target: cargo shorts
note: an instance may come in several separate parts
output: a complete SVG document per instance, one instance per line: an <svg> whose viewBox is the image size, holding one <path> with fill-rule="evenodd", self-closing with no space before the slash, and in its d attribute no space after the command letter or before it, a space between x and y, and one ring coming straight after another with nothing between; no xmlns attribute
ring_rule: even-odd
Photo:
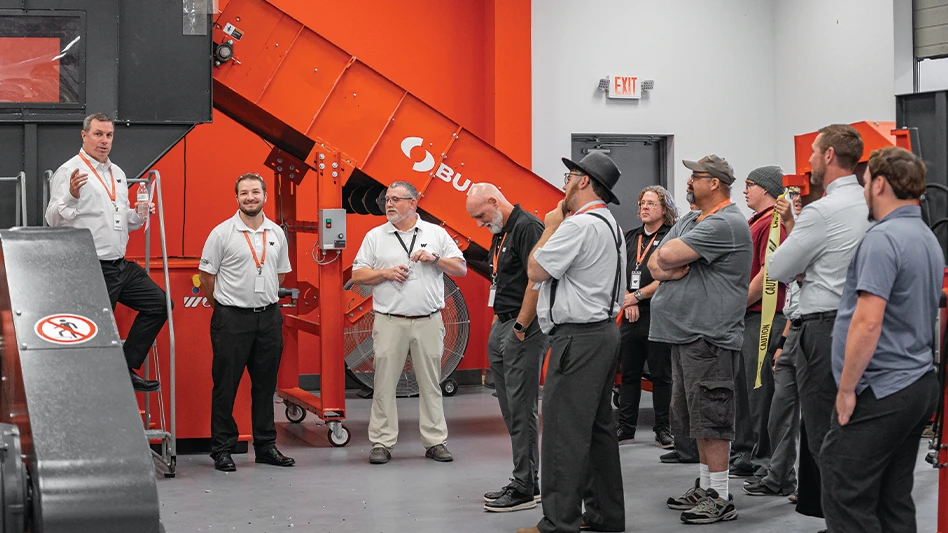
<svg viewBox="0 0 948 533"><path fill-rule="evenodd" d="M703 338L691 343L671 346L672 370L671 430L674 435L686 435L696 439L734 440L735 426L734 369L736 358L740 357L740 351L724 349L707 342Z"/></svg>

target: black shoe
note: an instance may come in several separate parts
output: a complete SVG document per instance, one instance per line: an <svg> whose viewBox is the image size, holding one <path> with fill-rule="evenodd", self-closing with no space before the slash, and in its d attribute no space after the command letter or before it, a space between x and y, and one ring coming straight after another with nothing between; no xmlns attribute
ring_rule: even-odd
<svg viewBox="0 0 948 533"><path fill-rule="evenodd" d="M667 428L659 428L655 433L655 441L661 448L666 449L672 449L674 446L674 440L670 432Z"/></svg>
<svg viewBox="0 0 948 533"><path fill-rule="evenodd" d="M264 450L256 451L255 462L260 463L283 467L290 467L295 464L295 460L285 456L280 452L279 452L275 446L272 446Z"/></svg>
<svg viewBox="0 0 948 533"><path fill-rule="evenodd" d="M735 469L729 469L728 477L732 479L739 478L749 478L754 476L755 474L753 470Z"/></svg>
<svg viewBox="0 0 948 533"><path fill-rule="evenodd" d="M134 391L139 392L153 392L159 390L160 386L159 382L154 380L146 380L139 376L133 369L129 369L129 372Z"/></svg>
<svg viewBox="0 0 948 533"><path fill-rule="evenodd" d="M590 531L613 532L621 532L626 530L625 527L617 528L608 528L604 526L598 525L588 521L584 515L580 523L580 531Z"/></svg>
<svg viewBox="0 0 948 533"><path fill-rule="evenodd" d="M370 464L384 464L390 461L391 457L391 454L389 450L383 446L376 446L371 450L369 460Z"/></svg>
<svg viewBox="0 0 948 533"><path fill-rule="evenodd" d="M626 444L630 444L635 442L635 427L619 427L617 430L617 440L620 445Z"/></svg>
<svg viewBox="0 0 948 533"><path fill-rule="evenodd" d="M231 456L231 452L220 452L214 456L214 465L216 470L227 472L231 472L236 471L236 466Z"/></svg>
<svg viewBox="0 0 948 533"><path fill-rule="evenodd" d="M744 492L753 496L785 496L791 494L790 492L780 491L776 491L763 483L763 480L759 480L748 483L746 481L743 485Z"/></svg>
<svg viewBox="0 0 948 533"><path fill-rule="evenodd" d="M491 502L485 503L484 510L490 512L509 512L536 508L536 503L532 495L522 493L515 488L508 486L500 497Z"/></svg>
<svg viewBox="0 0 948 533"><path fill-rule="evenodd" d="M666 463L670 464L675 463L682 463L681 458L677 451L673 451L668 453L660 455L660 460L662 463Z"/></svg>
<svg viewBox="0 0 948 533"><path fill-rule="evenodd" d="M425 456L439 462L453 462L453 456L443 443L427 448Z"/></svg>

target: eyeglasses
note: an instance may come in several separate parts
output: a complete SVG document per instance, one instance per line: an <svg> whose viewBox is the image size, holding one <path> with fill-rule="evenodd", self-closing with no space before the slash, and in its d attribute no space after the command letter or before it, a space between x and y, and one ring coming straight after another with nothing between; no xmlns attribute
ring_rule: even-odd
<svg viewBox="0 0 948 533"><path fill-rule="evenodd" d="M386 196L385 198L384 196L384 203L386 204L391 203L395 203L401 200L413 200L413 198L409 197L390 197Z"/></svg>
<svg viewBox="0 0 948 533"><path fill-rule="evenodd" d="M753 186L759 186L757 183L749 181L746 181L745 184L745 188L749 188Z"/></svg>
<svg viewBox="0 0 948 533"><path fill-rule="evenodd" d="M578 177L582 177L586 175L585 174L572 172L568 172L564 174L564 186L568 184L570 180L570 178L574 176Z"/></svg>
<svg viewBox="0 0 948 533"><path fill-rule="evenodd" d="M698 179L714 179L714 177L709 174L696 174L692 173L688 180L688 183L691 183Z"/></svg>
<svg viewBox="0 0 948 533"><path fill-rule="evenodd" d="M659 207L662 205L658 202L651 201L647 201L645 202L641 202L638 204L639 208L648 207Z"/></svg>

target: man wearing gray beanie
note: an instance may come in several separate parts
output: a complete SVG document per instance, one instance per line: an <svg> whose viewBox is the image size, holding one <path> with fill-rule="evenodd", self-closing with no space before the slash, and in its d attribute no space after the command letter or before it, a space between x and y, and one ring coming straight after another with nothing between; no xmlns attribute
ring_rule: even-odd
<svg viewBox="0 0 948 533"><path fill-rule="evenodd" d="M778 285L776 309L772 322L767 355L761 370L761 388L755 388L758 364L758 348L761 336L763 290L765 285L764 270L772 217L776 198L784 192L782 168L775 166L764 166L751 171L746 179L744 195L748 207L755 213L749 220L753 244L753 261L744 321L745 326L742 349L735 373L736 435L732 444L729 469L730 477L766 477L770 466L771 450L768 428L770 407L774 392L774 384L771 357L775 351L785 324L783 312L786 287L783 283ZM791 494L795 485L795 479L789 479L773 493ZM786 238L787 232L781 223L779 243Z"/></svg>

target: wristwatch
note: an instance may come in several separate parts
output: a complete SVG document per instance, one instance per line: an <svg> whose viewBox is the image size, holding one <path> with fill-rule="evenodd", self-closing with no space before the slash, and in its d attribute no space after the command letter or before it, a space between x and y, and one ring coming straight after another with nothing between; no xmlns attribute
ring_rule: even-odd
<svg viewBox="0 0 948 533"><path fill-rule="evenodd" d="M513 327L514 331L521 333L525 332L527 328L522 324L516 321Z"/></svg>
<svg viewBox="0 0 948 533"><path fill-rule="evenodd" d="M441 257L438 253L434 253L432 254L435 258L435 259L432 263L432 265L437 265L437 264Z"/></svg>
<svg viewBox="0 0 948 533"><path fill-rule="evenodd" d="M633 295L638 301L642 301L644 298L641 289L637 289L639 290L634 291Z"/></svg>

